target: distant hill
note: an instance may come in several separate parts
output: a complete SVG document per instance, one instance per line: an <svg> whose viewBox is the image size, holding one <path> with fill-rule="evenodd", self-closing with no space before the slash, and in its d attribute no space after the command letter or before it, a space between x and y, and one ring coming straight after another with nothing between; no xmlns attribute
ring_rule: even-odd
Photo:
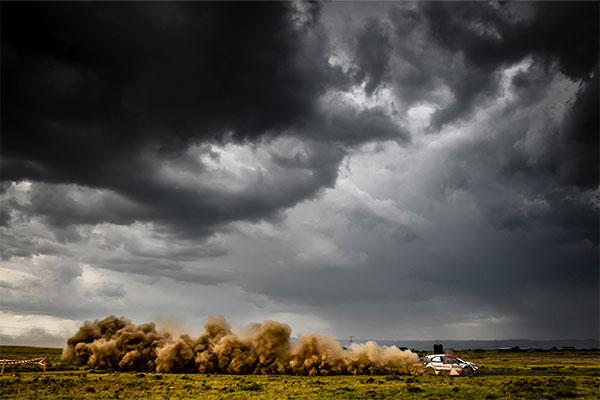
<svg viewBox="0 0 600 400"><path fill-rule="evenodd" d="M455 350L481 349L488 350L495 350L501 348L509 348L518 346L522 349L543 349L560 348L564 346L579 349L595 349L600 348L600 341L596 339L575 339L553 340L541 340L514 339L510 340L411 340L374 340L380 345L403 347L418 350L432 350L435 343L440 343L446 348L451 348ZM349 340L341 340L340 343L344 346L349 345ZM369 340L355 339L354 342L364 343Z"/></svg>

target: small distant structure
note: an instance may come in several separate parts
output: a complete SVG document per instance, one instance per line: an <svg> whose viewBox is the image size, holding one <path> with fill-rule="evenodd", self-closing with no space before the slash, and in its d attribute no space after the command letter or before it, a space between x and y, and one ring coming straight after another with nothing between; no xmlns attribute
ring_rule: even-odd
<svg viewBox="0 0 600 400"><path fill-rule="evenodd" d="M499 346L498 351L503 352L519 352L523 350L519 347L521 346L514 346L510 347L509 346L505 347L500 347Z"/></svg>
<svg viewBox="0 0 600 400"><path fill-rule="evenodd" d="M348 350L348 348L352 346L354 336L350 334L348 344L347 346L342 346L343 351L344 350ZM341 344L341 339L340 342Z"/></svg>

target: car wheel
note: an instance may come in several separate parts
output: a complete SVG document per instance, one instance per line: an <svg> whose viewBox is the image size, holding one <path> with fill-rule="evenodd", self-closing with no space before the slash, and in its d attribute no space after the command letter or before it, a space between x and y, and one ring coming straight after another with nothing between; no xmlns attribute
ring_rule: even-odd
<svg viewBox="0 0 600 400"><path fill-rule="evenodd" d="M473 377L474 373L474 372L472 368L468 366L468 367L463 368L463 374L468 377Z"/></svg>
<svg viewBox="0 0 600 400"><path fill-rule="evenodd" d="M435 369L432 367L430 366L425 368L425 374L431 376L436 375Z"/></svg>

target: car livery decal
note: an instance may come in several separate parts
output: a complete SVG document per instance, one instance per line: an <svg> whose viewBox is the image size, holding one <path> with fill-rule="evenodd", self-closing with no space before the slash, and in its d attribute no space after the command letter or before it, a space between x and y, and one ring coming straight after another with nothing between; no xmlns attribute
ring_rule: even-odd
<svg viewBox="0 0 600 400"><path fill-rule="evenodd" d="M469 368L473 371L470 376L479 374L478 368L476 365L459 359L451 355L434 356L430 356L424 365L428 374L432 373L436 375L440 375L461 376L465 375L465 368ZM447 362L451 360L453 362Z"/></svg>

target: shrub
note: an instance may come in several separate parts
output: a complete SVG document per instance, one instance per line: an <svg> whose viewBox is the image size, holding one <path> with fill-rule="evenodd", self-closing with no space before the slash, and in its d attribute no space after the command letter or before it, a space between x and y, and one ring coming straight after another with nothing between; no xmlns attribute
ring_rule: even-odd
<svg viewBox="0 0 600 400"><path fill-rule="evenodd" d="M248 382L241 382L237 385L240 390L247 391L260 391L264 388L259 384L254 382L246 383Z"/></svg>

